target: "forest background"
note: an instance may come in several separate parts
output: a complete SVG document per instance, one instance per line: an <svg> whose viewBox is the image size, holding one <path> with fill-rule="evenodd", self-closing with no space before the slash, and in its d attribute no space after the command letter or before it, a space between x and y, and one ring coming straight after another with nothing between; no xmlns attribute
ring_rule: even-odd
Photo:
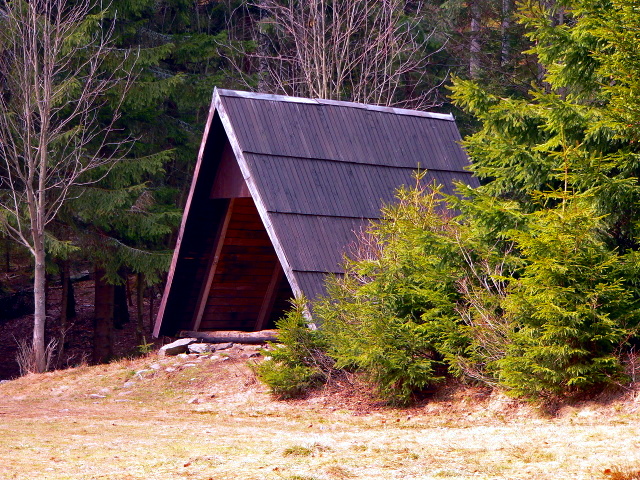
<svg viewBox="0 0 640 480"><path fill-rule="evenodd" d="M136 54L130 82L104 94L97 121L105 123L117 109L117 120L111 131L128 148L117 163L91 172L48 223L46 231L47 270L64 284L60 319L48 317L50 338L58 340L57 355L61 354L73 308L71 273L89 265L95 280L94 362L112 357L113 326L122 321L126 279L135 275L137 303L163 281L214 86L292 95L321 97L454 112L464 136L466 149L484 186L460 199L450 198L463 214L453 219L439 215L437 187L422 185L399 193L399 206L386 209L385 218L365 242L376 245L377 258L354 258L344 283L334 285L334 301L318 307L333 337L328 351L339 366L367 370L384 396L401 401L448 374L504 387L525 395L564 394L624 381L624 362L635 364L634 347L637 324L637 110L635 97L639 14L633 1L524 2L475 0L438 2L345 0L296 2L274 1L115 1L77 22L76 28L110 31L110 57L104 68L123 65L126 52ZM1 216L5 223L2 250L7 273L23 248L10 233L20 214ZM355 328L372 342L368 350L348 342L342 334ZM11 100L10 70L4 70L4 98ZM304 382L318 373L304 356ZM348 313L375 305L356 321ZM143 323L139 323L139 344L145 343ZM26 370L47 368L37 361ZM434 258L452 259L450 264L434 262Z"/></svg>

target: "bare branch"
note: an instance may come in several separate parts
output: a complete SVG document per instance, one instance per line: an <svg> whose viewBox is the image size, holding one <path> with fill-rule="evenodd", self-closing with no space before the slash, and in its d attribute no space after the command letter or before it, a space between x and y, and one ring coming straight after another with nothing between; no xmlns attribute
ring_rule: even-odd
<svg viewBox="0 0 640 480"><path fill-rule="evenodd" d="M405 14L406 0L310 0L304 1L260 0L251 5L262 14L252 21L259 26L255 30L253 40L258 47L254 52L242 51L242 47L234 47L232 42L225 47L234 51L240 58L252 60L260 78L260 89L273 93L395 106L400 105L412 108L429 108L438 104L437 89L445 79L436 80L437 85L425 86L431 58L438 51L429 46L433 33L419 30L424 23L426 11L420 3L414 6L411 14ZM241 74L247 70L245 64L240 65L229 54L227 57ZM241 15L249 15L248 10L244 10Z"/></svg>

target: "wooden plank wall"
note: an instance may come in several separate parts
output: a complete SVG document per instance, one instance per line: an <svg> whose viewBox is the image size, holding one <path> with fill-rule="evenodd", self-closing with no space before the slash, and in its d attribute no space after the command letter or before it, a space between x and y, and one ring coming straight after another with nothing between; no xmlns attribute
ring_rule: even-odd
<svg viewBox="0 0 640 480"><path fill-rule="evenodd" d="M250 331L255 328L278 260L274 249L260 218L252 198L236 198L218 263L201 321L199 330L241 330ZM280 282L276 289L277 295L267 321L261 328L272 328L275 321L288 306L288 301L293 295L285 277L281 276Z"/></svg>

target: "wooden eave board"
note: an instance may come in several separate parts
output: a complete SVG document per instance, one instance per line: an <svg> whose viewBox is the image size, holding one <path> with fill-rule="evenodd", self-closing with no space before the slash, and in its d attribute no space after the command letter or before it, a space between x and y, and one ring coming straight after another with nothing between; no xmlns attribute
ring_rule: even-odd
<svg viewBox="0 0 640 480"><path fill-rule="evenodd" d="M411 110L377 105L363 104L354 102L340 101L324 99L316 99L269 94L262 93L220 89L216 87L214 91L218 96L242 98L256 100L266 100L297 104L330 105L347 107L373 111L378 111L400 115L418 116L449 121L453 121L453 116L448 114Z"/></svg>

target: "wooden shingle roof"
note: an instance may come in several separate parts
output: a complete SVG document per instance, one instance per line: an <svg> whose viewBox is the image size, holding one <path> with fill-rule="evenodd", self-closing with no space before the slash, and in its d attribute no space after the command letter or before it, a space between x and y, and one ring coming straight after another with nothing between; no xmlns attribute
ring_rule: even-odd
<svg viewBox="0 0 640 480"><path fill-rule="evenodd" d="M460 146L460 135L452 116L425 112L333 101L286 97L216 89L187 206L169 280L156 326L156 333L172 330L162 326L164 310L171 301L171 282L177 280L172 276L180 257L181 240L189 226L188 218L194 202L198 201L198 184L213 182L211 169L205 164L215 162L207 152L215 149L213 143L229 142L245 182L294 294L314 298L323 292L324 276L328 273L342 273L341 264L346 247L355 240L355 235L372 219L379 218L381 206L394 201L395 192L400 186L413 184L415 169L427 170L427 177L443 185L446 192L452 193L452 183L458 180L476 187L478 181L465 169L469 161Z"/></svg>

